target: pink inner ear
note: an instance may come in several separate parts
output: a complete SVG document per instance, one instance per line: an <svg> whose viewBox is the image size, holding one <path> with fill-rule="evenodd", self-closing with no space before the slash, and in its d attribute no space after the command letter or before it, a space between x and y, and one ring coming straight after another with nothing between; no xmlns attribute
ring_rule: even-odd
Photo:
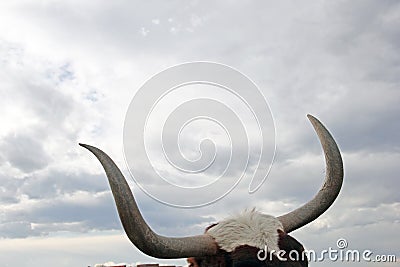
<svg viewBox="0 0 400 267"><path fill-rule="evenodd" d="M199 267L195 259L196 258L190 257L192 258L187 258L187 262L189 267Z"/></svg>
<svg viewBox="0 0 400 267"><path fill-rule="evenodd" d="M280 229L277 229L278 235L285 235L286 233Z"/></svg>

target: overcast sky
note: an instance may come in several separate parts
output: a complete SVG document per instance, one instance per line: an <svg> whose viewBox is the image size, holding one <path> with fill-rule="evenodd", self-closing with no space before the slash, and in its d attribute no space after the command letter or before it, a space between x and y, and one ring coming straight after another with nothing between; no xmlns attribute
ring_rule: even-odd
<svg viewBox="0 0 400 267"><path fill-rule="evenodd" d="M266 213L278 216L306 202L316 193L324 178L323 155L317 138L305 115L309 113L319 118L333 134L342 152L345 168L344 185L337 201L322 217L292 234L307 248L319 251L336 246L336 239L346 238L350 249L371 250L376 254L399 254L400 198L399 189L400 133L400 3L396 1L240 1L141 1L0 1L0 197L0 266L86 266L109 261L130 263L160 261L146 256L136 249L124 235L104 173L99 163L89 152L78 146L79 142L95 145L108 153L129 177L123 154L123 129L126 112L135 93L145 81L166 68L180 63L194 61L211 61L229 65L245 74L256 83L268 101L275 120L277 149L276 158L267 180L255 194L247 194L248 181L244 180L227 196L214 204L194 209L182 209L163 205L145 194L128 178L145 219L160 234L177 236L201 233L207 225L249 207L255 207ZM322 262L312 266L334 266L339 263ZM151 172L143 170L143 177L151 176ZM199 141L186 139L188 145ZM385 266L375 262L367 266ZM153 183L154 190L163 190Z"/></svg>

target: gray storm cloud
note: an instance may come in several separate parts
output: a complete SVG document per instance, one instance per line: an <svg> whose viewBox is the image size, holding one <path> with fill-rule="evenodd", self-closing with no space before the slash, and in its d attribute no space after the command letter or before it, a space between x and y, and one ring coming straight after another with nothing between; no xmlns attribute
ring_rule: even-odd
<svg viewBox="0 0 400 267"><path fill-rule="evenodd" d="M400 33L400 4L396 1L359 1L337 2L315 1L294 3L287 1L260 3L256 6L249 2L229 3L179 2L120 2L101 1L86 3L75 1L45 1L40 4L21 1L3 1L0 6L0 238L0 261L21 266L42 266L56 263L65 266L91 264L112 260L121 262L150 261L131 246L123 236L106 180L99 164L76 144L83 142L98 146L111 155L128 178L122 151L122 134L125 115L130 101L138 88L153 75L173 65L194 60L215 61L232 66L247 75L258 85L270 104L276 125L277 151L275 162L264 186L253 195L247 194L248 181L239 184L232 193L213 205L193 210L182 210L164 206L149 198L130 181L143 215L155 230L166 235L200 234L205 226L242 209L255 206L272 215L280 215L306 202L318 190L324 175L323 155L317 139L305 116L308 112L318 117L332 132L343 154L345 169L344 185L337 201L331 209L314 223L294 234L307 246L319 250L345 236L353 249L370 247L378 252L393 253L398 243L395 235L400 217L398 168L400 145L397 135L399 131ZM139 172L155 190L163 191L149 170L144 169ZM21 247L27 257L19 257ZM53 251L52 257L42 251ZM324 262L319 266L333 266Z"/></svg>

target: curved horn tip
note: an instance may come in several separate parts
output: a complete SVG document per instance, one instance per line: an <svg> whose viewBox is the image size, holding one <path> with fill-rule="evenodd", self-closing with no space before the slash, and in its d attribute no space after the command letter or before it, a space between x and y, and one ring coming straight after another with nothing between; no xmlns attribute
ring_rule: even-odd
<svg viewBox="0 0 400 267"><path fill-rule="evenodd" d="M86 148L91 147L89 145L81 143L77 143L80 144L78 145L83 147Z"/></svg>
<svg viewBox="0 0 400 267"><path fill-rule="evenodd" d="M309 118L312 117L310 118L315 118L313 115L309 114L305 115Z"/></svg>
<svg viewBox="0 0 400 267"><path fill-rule="evenodd" d="M316 117L310 114L307 114L307 118L312 122L313 121L319 121L317 122L321 123Z"/></svg>
<svg viewBox="0 0 400 267"><path fill-rule="evenodd" d="M321 131L326 133L327 134L333 139L332 135L331 134L321 121L312 115L311 114L307 114L307 117L311 123L317 133L318 136ZM335 144L337 143L333 140L333 141Z"/></svg>
<svg viewBox="0 0 400 267"><path fill-rule="evenodd" d="M79 143L78 143L80 146L85 148L91 152L95 154L97 154L94 152L98 151L102 152L101 150L93 146L87 144Z"/></svg>

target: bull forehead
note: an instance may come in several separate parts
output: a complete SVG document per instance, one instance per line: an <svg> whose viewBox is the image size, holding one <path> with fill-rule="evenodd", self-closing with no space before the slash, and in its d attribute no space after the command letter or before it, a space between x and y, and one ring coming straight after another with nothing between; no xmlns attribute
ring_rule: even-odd
<svg viewBox="0 0 400 267"><path fill-rule="evenodd" d="M237 215L229 217L216 224L211 225L206 229L206 233L213 237L219 248L218 253L213 256L189 258L187 259L189 267L237 267L256 266L260 267L273 266L307 266L307 260L299 262L280 262L272 252L272 260L262 261L257 258L258 251L267 249L268 256L271 251L288 250L294 249L300 252L304 249L299 242L285 233L281 224L278 219L272 216L263 214L253 209L254 210L247 210Z"/></svg>
<svg viewBox="0 0 400 267"><path fill-rule="evenodd" d="M272 216L260 213L254 209L250 210L246 210L240 214L229 217L210 227L206 231L206 233L213 237L219 248L225 251L230 252L234 251L238 247L247 245L248 246L263 249L267 248L268 251L274 250L279 251L278 241L279 237L278 232L283 230L282 225L278 219Z"/></svg>

